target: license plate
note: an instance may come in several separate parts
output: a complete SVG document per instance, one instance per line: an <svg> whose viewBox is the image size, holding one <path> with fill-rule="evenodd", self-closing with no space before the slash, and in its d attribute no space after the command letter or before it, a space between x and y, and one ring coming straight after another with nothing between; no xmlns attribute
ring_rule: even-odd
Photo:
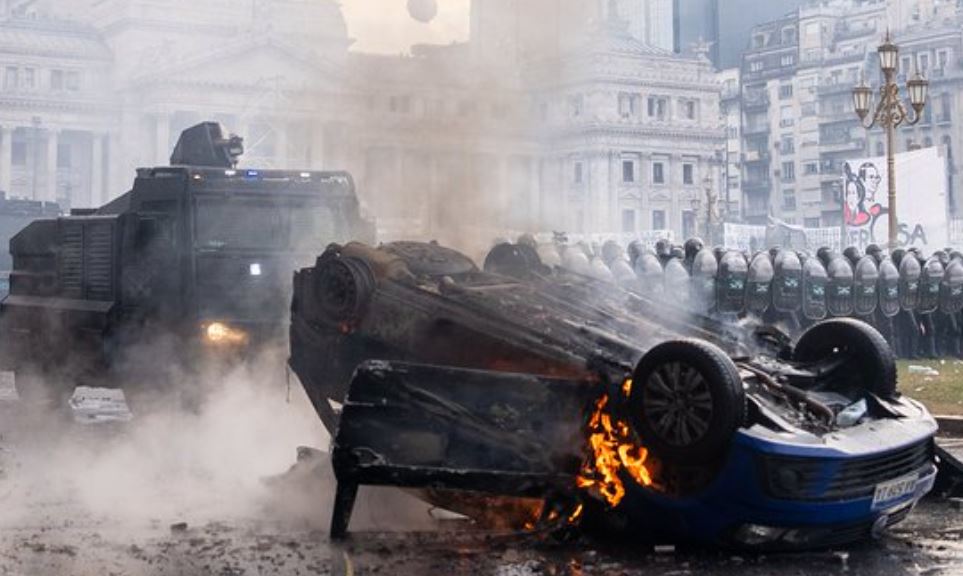
<svg viewBox="0 0 963 576"><path fill-rule="evenodd" d="M914 474L876 485L872 507L875 509L885 504L915 492L918 479L918 474Z"/></svg>

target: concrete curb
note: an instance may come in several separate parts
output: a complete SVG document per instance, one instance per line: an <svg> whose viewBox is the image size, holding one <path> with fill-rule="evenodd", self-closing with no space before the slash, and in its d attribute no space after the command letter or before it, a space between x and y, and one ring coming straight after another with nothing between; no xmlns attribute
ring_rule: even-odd
<svg viewBox="0 0 963 576"><path fill-rule="evenodd" d="M963 437L963 417L959 416L954 416L938 415L934 417L937 421L940 431L940 435L945 435L957 437Z"/></svg>

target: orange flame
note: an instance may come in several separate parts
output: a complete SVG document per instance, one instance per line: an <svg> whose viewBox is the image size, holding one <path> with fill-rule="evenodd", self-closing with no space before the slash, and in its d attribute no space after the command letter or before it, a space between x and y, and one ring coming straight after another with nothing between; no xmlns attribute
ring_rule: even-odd
<svg viewBox="0 0 963 576"><path fill-rule="evenodd" d="M603 498L611 507L617 507L625 496L625 488L621 473L625 472L639 485L647 487L652 485L652 476L646 464L649 455L647 449L639 444L627 423L614 419L606 410L609 400L608 396L603 396L597 403L588 425L588 440L592 450L592 456L584 463L576 482L578 487ZM627 380L623 385L623 392L631 391L631 380Z"/></svg>

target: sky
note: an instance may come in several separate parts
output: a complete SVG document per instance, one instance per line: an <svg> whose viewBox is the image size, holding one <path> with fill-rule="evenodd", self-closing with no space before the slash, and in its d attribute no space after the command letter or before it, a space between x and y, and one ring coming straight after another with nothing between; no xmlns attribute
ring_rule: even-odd
<svg viewBox="0 0 963 576"><path fill-rule="evenodd" d="M436 0L438 5L438 15L430 24L423 24L416 21L409 16L407 8L407 0L342 0L342 9L347 21L350 36L356 40L353 50L393 54L407 51L412 44L423 43L445 43L468 40L469 28L470 0Z"/></svg>

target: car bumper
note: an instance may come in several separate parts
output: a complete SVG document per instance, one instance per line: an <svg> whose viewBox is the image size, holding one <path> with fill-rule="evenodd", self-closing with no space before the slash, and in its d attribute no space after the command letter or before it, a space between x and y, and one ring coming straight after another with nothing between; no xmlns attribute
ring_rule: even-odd
<svg viewBox="0 0 963 576"><path fill-rule="evenodd" d="M931 416L918 404L907 401L910 408L919 410L919 417L876 421L864 429L849 429L827 435L818 442L783 439L752 429L739 431L724 465L711 486L695 498L671 498L645 490L636 490L624 504L641 530L659 541L666 534L671 540L752 549L801 549L843 545L877 536L907 516L918 501L932 489L936 475L932 441L938 427ZM782 463L786 457L808 467L814 478L810 489L795 496L777 493L770 484L772 462ZM846 469L861 465L868 471L864 481L858 476L841 477ZM871 469L876 460L903 462L890 468ZM914 454L901 461L900 454Z"/></svg>

